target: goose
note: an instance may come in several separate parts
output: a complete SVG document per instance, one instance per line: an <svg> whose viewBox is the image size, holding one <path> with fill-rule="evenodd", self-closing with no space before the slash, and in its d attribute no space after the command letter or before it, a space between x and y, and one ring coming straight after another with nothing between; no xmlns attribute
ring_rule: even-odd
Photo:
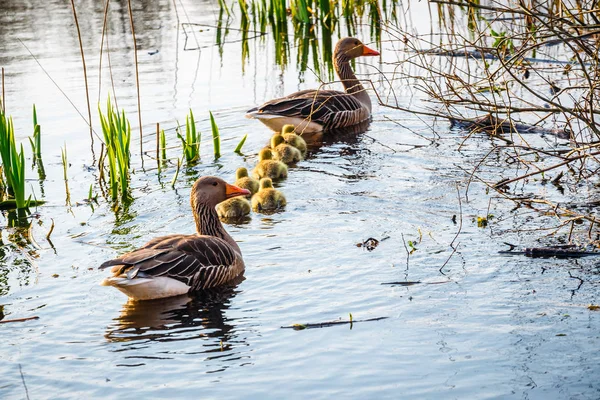
<svg viewBox="0 0 600 400"><path fill-rule="evenodd" d="M236 170L236 180L234 184L236 186L246 189L250 191L250 195L246 196L248 199L259 190L259 183L256 179L249 177L247 168L241 167Z"/></svg>
<svg viewBox="0 0 600 400"><path fill-rule="evenodd" d="M280 131L285 124L292 124L296 126L296 130L302 132L320 132L354 125L369 119L371 112L371 102L368 94L352 70L350 64L351 60L361 56L376 56L381 53L366 46L359 40L355 38L343 38L337 44L333 54L334 67L344 87L344 92L332 90L303 90L278 99L271 100L258 107L248 110L246 116L257 119L274 131Z"/></svg>
<svg viewBox="0 0 600 400"><path fill-rule="evenodd" d="M295 133L295 129L294 125L288 124L283 126L281 133L286 143L287 143L297 148L303 154L305 154L307 150L307 145L305 140L300 136Z"/></svg>
<svg viewBox="0 0 600 400"><path fill-rule="evenodd" d="M250 214L251 208L250 201L244 197L235 197L226 200L218 204L216 208L218 216L226 220L231 219L238 219L246 216Z"/></svg>
<svg viewBox="0 0 600 400"><path fill-rule="evenodd" d="M280 161L273 160L272 152L270 148L263 148L259 154L259 162L253 171L254 176L259 179L266 177L274 179L286 178L288 170L287 165Z"/></svg>
<svg viewBox="0 0 600 400"><path fill-rule="evenodd" d="M282 135L277 133L271 137L271 146L272 152L276 159L286 164L296 163L302 160L302 154L299 149L291 145L286 143Z"/></svg>
<svg viewBox="0 0 600 400"><path fill-rule="evenodd" d="M249 191L227 183L221 179L210 175L198 179L193 185L190 197L197 233L189 235L176 234L154 238L140 248L114 259L104 262L98 269L111 268L112 275L101 282L102 286L112 286L124 293L132 300L149 300L180 295L199 290L218 286L233 280L244 272L245 266L239 246L227 232L219 220L215 206L226 199L248 195Z"/></svg>
<svg viewBox="0 0 600 400"><path fill-rule="evenodd" d="M286 206L286 201L285 196L279 191L273 188L272 180L269 178L262 178L260 181L260 189L252 198L252 208L256 211L275 211Z"/></svg>

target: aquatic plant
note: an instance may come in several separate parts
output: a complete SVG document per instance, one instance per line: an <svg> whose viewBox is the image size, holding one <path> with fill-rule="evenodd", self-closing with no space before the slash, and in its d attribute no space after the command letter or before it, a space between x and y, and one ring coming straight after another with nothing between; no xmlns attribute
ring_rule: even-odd
<svg viewBox="0 0 600 400"><path fill-rule="evenodd" d="M67 147L65 142L65 144L64 148L61 148L61 157L63 168L63 178L65 183L66 199L66 205L70 206L70 192L68 184L68 176L67 172L68 168Z"/></svg>
<svg viewBox="0 0 600 400"><path fill-rule="evenodd" d="M8 200L14 200L14 206L19 210L25 210L30 204L30 199L25 200L25 163L23 145L20 145L20 149L18 152L14 137L14 130L12 118L7 118L3 111L0 109L0 157L2 160L2 170L4 174L8 194L13 198Z"/></svg>
<svg viewBox="0 0 600 400"><path fill-rule="evenodd" d="M248 134L245 134L236 147L234 151L236 153L241 154L241 150L247 138Z"/></svg>
<svg viewBox="0 0 600 400"><path fill-rule="evenodd" d="M38 123L36 109L35 105L33 105L33 123L34 127L33 138L29 138L32 149L34 160L41 159L41 128Z"/></svg>
<svg viewBox="0 0 600 400"><path fill-rule="evenodd" d="M213 116L212 112L209 111L213 141L214 155L215 159L219 158L221 156L220 151L220 136L218 127Z"/></svg>
<svg viewBox="0 0 600 400"><path fill-rule="evenodd" d="M183 152L187 163L190 164L194 163L200 159L200 151L199 151L201 139L201 133L196 130L196 126L194 116L191 108L189 113L186 117L186 134L185 138L181 135L179 123L177 129L177 135L182 142L183 146Z"/></svg>
<svg viewBox="0 0 600 400"><path fill-rule="evenodd" d="M107 102L107 111L104 115L99 105L99 112L106 148L106 154L108 158L109 169L110 191L113 201L118 199L120 191L121 199L125 201L131 199L129 186L130 156L129 145L130 147L131 129L130 124L123 110L121 113L112 107L109 95Z"/></svg>

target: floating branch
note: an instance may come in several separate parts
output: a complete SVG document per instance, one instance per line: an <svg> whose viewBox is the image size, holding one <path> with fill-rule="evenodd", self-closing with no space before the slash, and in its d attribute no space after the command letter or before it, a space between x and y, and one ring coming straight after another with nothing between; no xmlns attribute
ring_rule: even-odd
<svg viewBox="0 0 600 400"><path fill-rule="evenodd" d="M33 317L18 318L16 319L0 320L0 324L18 322L23 322L31 320L35 320L39 319L39 316L31 316Z"/></svg>
<svg viewBox="0 0 600 400"><path fill-rule="evenodd" d="M337 325L345 325L349 324L352 325L356 323L365 322L379 321L380 320L386 319L389 317L379 317L363 320L342 320L317 323L294 324L289 326L281 326L281 328L286 329L302 330L307 329L318 328L322 328L329 327Z"/></svg>

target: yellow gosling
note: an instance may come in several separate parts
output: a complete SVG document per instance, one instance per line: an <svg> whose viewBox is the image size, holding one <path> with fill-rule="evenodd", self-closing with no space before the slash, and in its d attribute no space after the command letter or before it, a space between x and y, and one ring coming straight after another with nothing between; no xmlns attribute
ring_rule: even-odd
<svg viewBox="0 0 600 400"><path fill-rule="evenodd" d="M302 155L300 150L286 143L282 135L277 133L271 137L271 146L272 152L275 158L280 161L284 162L286 164L290 164L298 162L302 160Z"/></svg>
<svg viewBox="0 0 600 400"><path fill-rule="evenodd" d="M252 193L245 197L249 199L259 190L259 180L249 177L247 168L241 167L236 170L236 178L235 185L248 190Z"/></svg>
<svg viewBox="0 0 600 400"><path fill-rule="evenodd" d="M288 170L286 164L280 161L274 160L272 154L271 149L265 148L260 151L259 156L259 162L253 171L253 175L258 179L267 177L273 179L286 178Z"/></svg>
<svg viewBox="0 0 600 400"><path fill-rule="evenodd" d="M284 195L278 190L273 188L272 180L269 178L262 178L260 182L260 189L252 198L252 209L258 212L269 211L275 211L284 207L287 203Z"/></svg>

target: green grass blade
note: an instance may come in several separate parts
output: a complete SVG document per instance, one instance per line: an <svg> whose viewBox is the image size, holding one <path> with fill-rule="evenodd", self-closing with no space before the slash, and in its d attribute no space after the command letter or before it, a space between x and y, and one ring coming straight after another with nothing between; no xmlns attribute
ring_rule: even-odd
<svg viewBox="0 0 600 400"><path fill-rule="evenodd" d="M236 153L241 154L241 150L247 138L248 134L245 134L237 146L234 151Z"/></svg>
<svg viewBox="0 0 600 400"><path fill-rule="evenodd" d="M215 159L216 159L220 158L221 154L220 153L220 136L218 127L213 116L212 112L209 111L210 119L211 123L211 127L213 139L214 155Z"/></svg>

